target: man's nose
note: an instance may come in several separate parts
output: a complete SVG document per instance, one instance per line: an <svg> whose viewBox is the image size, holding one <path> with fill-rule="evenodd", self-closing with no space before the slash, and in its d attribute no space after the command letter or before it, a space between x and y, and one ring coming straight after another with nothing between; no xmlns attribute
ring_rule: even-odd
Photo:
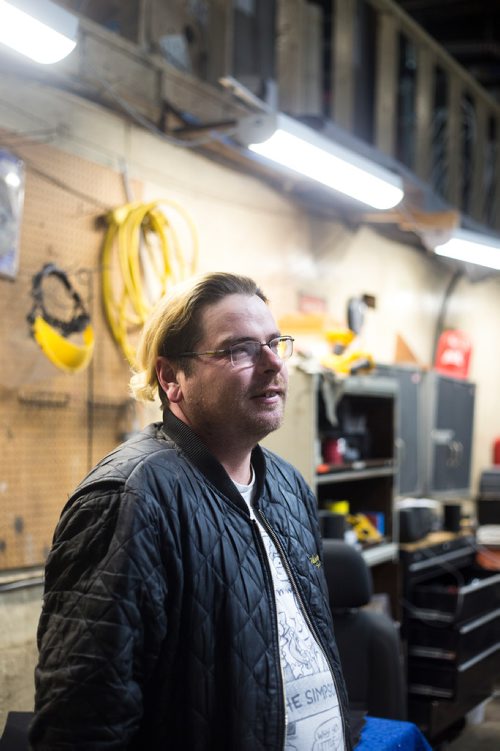
<svg viewBox="0 0 500 751"><path fill-rule="evenodd" d="M271 349L270 345L266 343L261 348L259 363L264 365L267 369L272 369L278 372L282 369L284 365L284 361Z"/></svg>

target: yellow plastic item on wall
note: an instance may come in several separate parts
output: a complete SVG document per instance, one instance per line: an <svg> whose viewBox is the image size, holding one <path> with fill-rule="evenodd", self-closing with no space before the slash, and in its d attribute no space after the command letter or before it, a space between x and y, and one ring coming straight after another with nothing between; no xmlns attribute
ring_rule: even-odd
<svg viewBox="0 0 500 751"><path fill-rule="evenodd" d="M90 322L82 332L83 343L79 345L71 341L60 334L40 316L36 316L33 322L32 331L35 339L48 359L58 368L68 373L74 373L82 370L87 367L92 357L94 348L94 333Z"/></svg>
<svg viewBox="0 0 500 751"><path fill-rule="evenodd" d="M45 355L56 367L67 373L75 373L84 369L91 361L94 349L94 332L90 322L90 318L80 295L71 282L66 271L49 261L33 276L31 293L33 301L32 309L26 317L31 329L31 334ZM67 315L61 316L62 310ZM57 288L58 294L53 293ZM77 340L70 338L77 336Z"/></svg>

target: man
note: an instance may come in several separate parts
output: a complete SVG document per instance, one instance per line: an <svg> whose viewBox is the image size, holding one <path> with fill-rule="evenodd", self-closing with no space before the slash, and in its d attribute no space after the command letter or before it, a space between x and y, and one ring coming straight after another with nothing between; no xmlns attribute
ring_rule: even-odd
<svg viewBox="0 0 500 751"><path fill-rule="evenodd" d="M159 393L164 409L163 423L153 424L118 448L92 470L70 498L62 514L47 563L45 600L39 628L40 661L36 671L36 710L30 736L33 749L120 749L204 751L309 751L351 748L346 723L346 697L335 644L321 559L315 499L300 475L288 464L257 443L281 424L287 387L286 359L292 354L293 339L280 334L263 294L251 279L216 272L191 281L163 300L145 326L138 352L139 368L131 383L135 397L149 400Z"/></svg>

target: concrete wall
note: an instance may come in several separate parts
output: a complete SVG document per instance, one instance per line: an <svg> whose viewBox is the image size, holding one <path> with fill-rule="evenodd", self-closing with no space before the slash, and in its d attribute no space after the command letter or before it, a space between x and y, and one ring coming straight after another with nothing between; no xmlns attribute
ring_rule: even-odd
<svg viewBox="0 0 500 751"><path fill-rule="evenodd" d="M4 725L8 711L32 711L34 687L33 674L36 661L36 648L35 635L41 607L42 587L38 586L0 593L0 735Z"/></svg>

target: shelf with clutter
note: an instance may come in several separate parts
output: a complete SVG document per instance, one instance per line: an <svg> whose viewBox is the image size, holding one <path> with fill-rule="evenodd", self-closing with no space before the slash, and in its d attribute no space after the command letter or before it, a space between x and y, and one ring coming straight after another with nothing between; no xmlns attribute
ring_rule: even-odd
<svg viewBox="0 0 500 751"><path fill-rule="evenodd" d="M387 560L394 559L393 497L397 466L395 452L396 386L391 380L372 377L375 367L374 358L363 344L360 335L367 309L376 304L369 294L348 299L345 326L339 325L332 321L324 311L304 311L287 315L279 321L281 330L291 332L296 341L296 354L290 366L289 391L284 423L281 429L267 437L263 443L295 465L304 476L317 497L323 536L343 536L345 531L352 532L350 540L364 550L390 545L387 549ZM335 523L331 509L340 505L346 510L342 513L343 529L332 533Z"/></svg>

